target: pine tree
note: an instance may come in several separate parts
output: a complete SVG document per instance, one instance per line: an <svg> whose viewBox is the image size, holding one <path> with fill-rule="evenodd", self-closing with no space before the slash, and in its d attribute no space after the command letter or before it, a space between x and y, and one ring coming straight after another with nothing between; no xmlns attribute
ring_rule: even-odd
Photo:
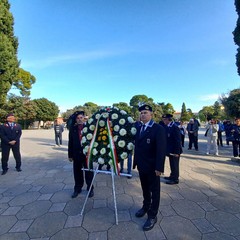
<svg viewBox="0 0 240 240"><path fill-rule="evenodd" d="M7 94L11 87L18 73L18 69L19 63L17 58L18 40L14 35L13 24L14 26L14 20L12 15L9 10L10 10L10 5L7 0L1 0L0 3L0 106L1 108L6 101Z"/></svg>
<svg viewBox="0 0 240 240"><path fill-rule="evenodd" d="M189 117L188 112L187 112L185 103L183 101L181 112L181 121L188 121L189 119Z"/></svg>

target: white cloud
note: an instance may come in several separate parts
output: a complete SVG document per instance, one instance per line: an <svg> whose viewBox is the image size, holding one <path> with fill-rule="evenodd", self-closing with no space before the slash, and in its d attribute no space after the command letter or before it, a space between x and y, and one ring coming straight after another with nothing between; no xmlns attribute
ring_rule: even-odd
<svg viewBox="0 0 240 240"><path fill-rule="evenodd" d="M21 65L21 67L26 68L44 68L49 67L55 65L63 64L71 62L81 62L92 61L100 59L103 59L124 54L125 52L106 50L94 50L96 51L91 51L74 54L70 54L54 56L49 57L41 59L37 59L30 61L26 61L22 60Z"/></svg>
<svg viewBox="0 0 240 240"><path fill-rule="evenodd" d="M220 96L219 94L211 94L207 95L203 95L198 98L202 101L217 101Z"/></svg>

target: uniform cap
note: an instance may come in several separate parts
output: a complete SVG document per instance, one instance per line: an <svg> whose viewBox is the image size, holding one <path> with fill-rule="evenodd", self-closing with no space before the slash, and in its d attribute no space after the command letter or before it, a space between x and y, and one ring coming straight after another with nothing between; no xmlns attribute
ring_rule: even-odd
<svg viewBox="0 0 240 240"><path fill-rule="evenodd" d="M172 118L174 116L171 114L165 114L161 116L163 117L161 118Z"/></svg>
<svg viewBox="0 0 240 240"><path fill-rule="evenodd" d="M147 110L151 112L152 112L152 107L149 105L145 104L143 105L138 108L139 112L144 111L142 110Z"/></svg>
<svg viewBox="0 0 240 240"><path fill-rule="evenodd" d="M15 116L14 115L13 113L8 113L6 117L7 118L11 116Z"/></svg>

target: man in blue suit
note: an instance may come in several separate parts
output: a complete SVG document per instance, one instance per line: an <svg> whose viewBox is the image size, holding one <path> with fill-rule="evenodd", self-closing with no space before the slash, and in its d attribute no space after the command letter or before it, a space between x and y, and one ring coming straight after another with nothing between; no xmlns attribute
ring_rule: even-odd
<svg viewBox="0 0 240 240"><path fill-rule="evenodd" d="M171 173L169 177L163 177L167 180L166 184L171 184L169 185L178 184L179 182L179 168L180 154L182 153L181 136L180 130L178 126L176 125L172 119L174 115L168 114L162 115L162 119L165 125L166 125L165 130L166 128L167 142L167 155L169 158Z"/></svg>
<svg viewBox="0 0 240 240"><path fill-rule="evenodd" d="M140 180L143 193L143 205L141 209L134 215L137 217L143 217L147 212L148 218L143 227L144 232L152 229L157 221L157 215L159 207L160 199L160 175L164 172L164 168L166 148L166 138L165 129L161 126L152 120L152 107L146 104L140 107L139 106L140 115L140 119L143 123L137 127L137 132L135 140L135 145L134 158L133 169L137 166L139 173Z"/></svg>
<svg viewBox="0 0 240 240"><path fill-rule="evenodd" d="M9 113L7 116L6 122L2 125L1 130L0 137L1 135L2 155L2 160L1 158L2 166L2 175L6 174L8 170L8 163L10 151L11 148L15 159L16 163L16 169L18 172L22 171L21 168L21 164L20 143L20 139L22 132L21 126L19 124L15 123L15 118L13 114Z"/></svg>

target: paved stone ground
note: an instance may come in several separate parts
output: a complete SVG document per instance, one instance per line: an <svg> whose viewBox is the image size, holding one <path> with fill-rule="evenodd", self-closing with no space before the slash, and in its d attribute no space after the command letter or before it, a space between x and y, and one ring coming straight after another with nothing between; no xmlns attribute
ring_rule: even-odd
<svg viewBox="0 0 240 240"><path fill-rule="evenodd" d="M150 232L142 232L142 226L146 220L146 216L138 220L133 214L142 206L141 189L137 171L133 170L133 179L115 176L115 184L117 201L119 224L115 225L115 215L112 190L112 181L110 175L102 174L97 174L95 181L95 196L87 201L84 216L80 215L86 194L86 189L75 199L71 198L73 183L72 165L67 159L67 140L68 130L64 132L63 147L54 147L54 130L27 130L23 132L21 149L23 162L21 173L16 172L14 160L11 155L9 166L8 174L0 177L0 239L9 240L13 239L20 240L36 239L67 240L83 239L96 240L141 239L196 240L200 239L205 240L215 239L220 240L240 240L240 163L231 161L232 147L227 145L219 150L220 156L205 155L206 145L206 140L203 135L204 131L200 131L199 144L199 151L187 150L187 143L181 158L181 176L179 185L170 186L165 184L163 178L161 185L161 201L157 224ZM165 175L169 175L169 164L167 159Z"/></svg>

